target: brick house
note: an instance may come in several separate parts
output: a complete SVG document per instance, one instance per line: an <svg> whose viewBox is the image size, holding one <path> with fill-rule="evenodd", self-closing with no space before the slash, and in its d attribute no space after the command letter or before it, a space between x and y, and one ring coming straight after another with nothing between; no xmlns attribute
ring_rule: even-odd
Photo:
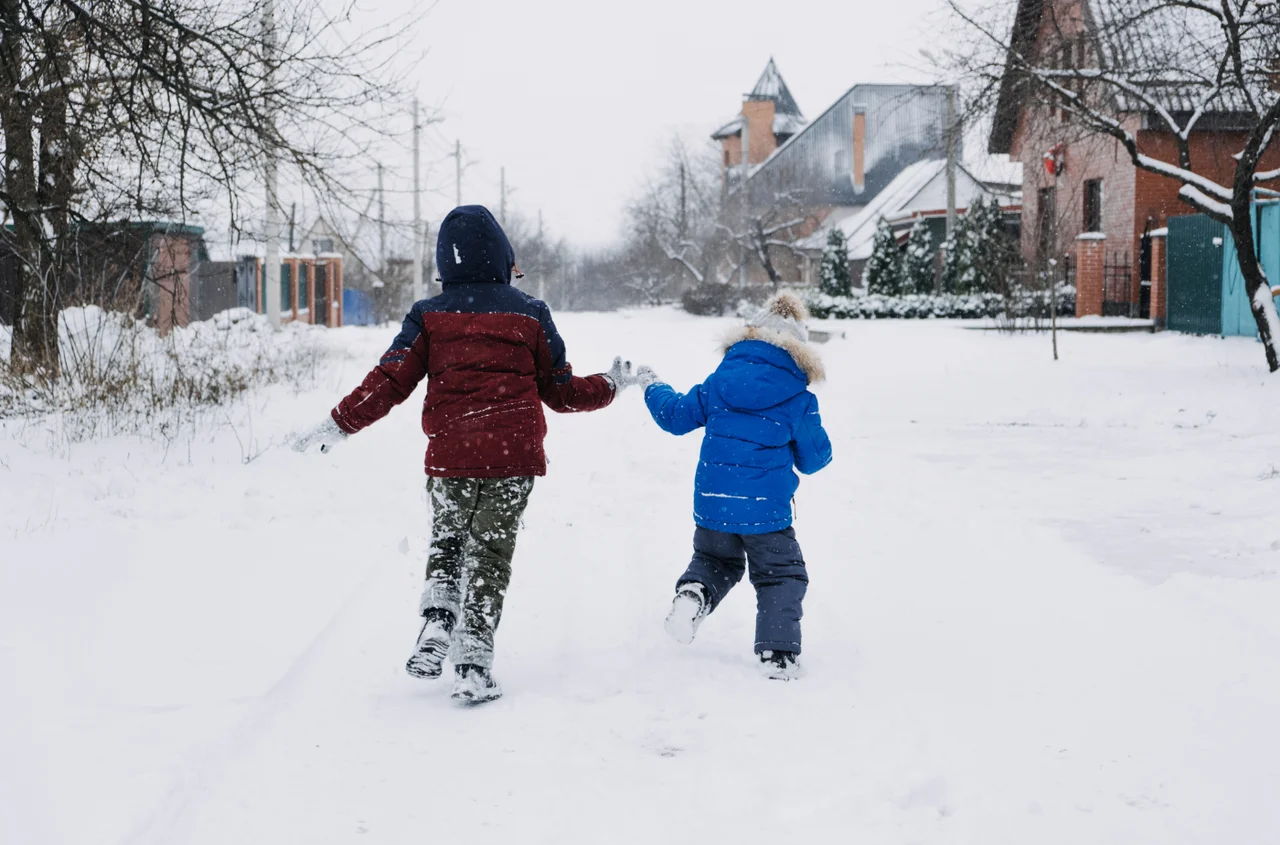
<svg viewBox="0 0 1280 845"><path fill-rule="evenodd" d="M812 122L805 119L772 58L754 87L744 98L739 114L716 130L711 137L721 144L725 193L737 196L746 189L751 207L763 208L784 195L806 220L790 233L794 241L812 235L834 212L846 217L867 205L913 163L945 156L949 89L943 86L859 84L851 88ZM779 250L775 262L784 276L797 282L806 276L810 256L801 251ZM750 270L749 282L766 282L764 270L757 265Z"/></svg>
<svg viewBox="0 0 1280 845"><path fill-rule="evenodd" d="M1196 212L1179 198L1179 181L1138 169L1119 140L1080 129L1063 110L1034 100L1013 73L1005 73L987 146L990 153L1004 153L1023 164L1023 199L1022 252L1032 267L1044 267L1051 259L1074 258L1079 279L1078 314L1150 317L1160 323L1164 320L1163 239L1169 217ZM1127 27L1112 19L1123 7L1106 0L1019 0L1011 40L1012 50L1049 68L1177 68L1177 40L1189 36L1175 21L1155 19ZM1215 100L1189 135L1192 169L1226 186L1233 182L1234 154L1242 148L1252 118L1226 100ZM1136 139L1140 153L1175 164L1178 158L1174 137L1146 105L1119 97L1114 99L1114 115ZM1191 82L1163 83L1162 97L1175 115L1190 116L1203 95ZM1273 146L1263 163L1266 169L1280 167L1280 148Z"/></svg>
<svg viewBox="0 0 1280 845"><path fill-rule="evenodd" d="M92 305L142 318L164 335L176 327L184 327L192 320L191 301L195 268L208 259L203 228L170 222L150 221L85 224L75 233L75 263L61 287L60 307ZM4 239L0 237L0 322L11 324L18 315L17 257Z"/></svg>

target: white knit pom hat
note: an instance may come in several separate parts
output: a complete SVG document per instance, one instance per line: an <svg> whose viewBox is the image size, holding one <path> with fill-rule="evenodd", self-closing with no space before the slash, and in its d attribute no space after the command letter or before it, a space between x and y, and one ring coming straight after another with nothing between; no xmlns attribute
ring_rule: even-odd
<svg viewBox="0 0 1280 845"><path fill-rule="evenodd" d="M802 343L809 343L809 331L807 325L809 314L803 303L797 295L788 291L783 291L772 297L761 310L754 315L747 323L749 327L773 331L785 336L789 336Z"/></svg>

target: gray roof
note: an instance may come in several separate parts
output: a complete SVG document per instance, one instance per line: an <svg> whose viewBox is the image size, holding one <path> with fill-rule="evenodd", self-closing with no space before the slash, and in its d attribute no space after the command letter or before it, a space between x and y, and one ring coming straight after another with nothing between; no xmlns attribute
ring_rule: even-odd
<svg viewBox="0 0 1280 845"><path fill-rule="evenodd" d="M821 115L782 145L766 161L752 169L749 181L753 196L764 196L776 188L802 192L810 202L833 205L858 205L867 203L912 163L945 155L945 133L948 89L942 86L859 84L849 90ZM853 184L853 137L854 115L865 114L864 183L860 187Z"/></svg>
<svg viewBox="0 0 1280 845"><path fill-rule="evenodd" d="M796 102L780 73L773 58L770 59L761 76L751 92L746 95L746 100L772 100L775 105L775 114L773 130L776 135L791 136L800 131L807 123ZM741 134L744 119L739 115L724 123L710 137L717 140Z"/></svg>
<svg viewBox="0 0 1280 845"><path fill-rule="evenodd" d="M779 114L792 115L798 117L803 117L799 107L777 68L775 60L771 57L762 74L752 91L748 95L748 99L755 100L773 100L775 104L775 112Z"/></svg>
<svg viewBox="0 0 1280 845"><path fill-rule="evenodd" d="M1187 115L1201 109L1219 119L1205 122L1205 127L1224 126L1223 117L1246 116L1251 112L1243 89L1229 86L1214 94L1218 63L1225 51L1225 39L1216 19L1210 14L1173 1L1155 2L1151 0L1085 0L1086 40L1101 69L1119 72L1170 113ZM1018 121L1029 90L1026 78L1010 70L1015 60L1010 55L1000 90L988 148L993 153L1009 153ZM1035 54L1043 17L1049 6L1044 0L1019 0L1010 40L1012 54L1029 57ZM1121 112L1152 112L1144 98L1115 91L1115 108ZM1268 50L1265 27L1250 49ZM1280 17L1270 35L1280 34ZM1234 126L1242 125L1239 119L1227 122Z"/></svg>

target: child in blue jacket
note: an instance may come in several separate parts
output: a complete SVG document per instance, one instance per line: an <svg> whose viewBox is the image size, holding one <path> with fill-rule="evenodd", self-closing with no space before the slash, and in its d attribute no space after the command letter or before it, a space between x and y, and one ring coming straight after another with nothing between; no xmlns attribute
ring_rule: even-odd
<svg viewBox="0 0 1280 845"><path fill-rule="evenodd" d="M660 428L678 436L706 427L695 483L694 515L696 527L692 562L679 580L665 630L680 643L691 643L702 620L716 608L748 568L757 596L756 652L769 677L786 680L799 676L802 604L808 582L805 564L792 524L792 504L799 480L794 470L811 475L831 463L831 443L820 421L817 398L807 388L825 377L818 354L808 345L807 313L799 298L785 292L774 297L746 326L729 337L723 362L704 383L681 395L646 368L639 375L647 385L644 400Z"/></svg>

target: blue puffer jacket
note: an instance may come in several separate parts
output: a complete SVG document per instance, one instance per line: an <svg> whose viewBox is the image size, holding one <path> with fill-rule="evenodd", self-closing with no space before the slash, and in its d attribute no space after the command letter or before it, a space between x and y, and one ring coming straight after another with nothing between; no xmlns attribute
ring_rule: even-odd
<svg viewBox="0 0 1280 845"><path fill-rule="evenodd" d="M820 378L820 364L806 345L788 342L789 351L771 340L746 339L732 344L720 366L704 383L681 395L665 383L651 385L644 396L649 410L661 429L680 436L706 426L695 483L694 515L697 526L726 533L761 534L783 530L792 524L792 501L799 482L794 470L811 475L832 462L831 444L820 420L817 398L807 389L810 380Z"/></svg>

